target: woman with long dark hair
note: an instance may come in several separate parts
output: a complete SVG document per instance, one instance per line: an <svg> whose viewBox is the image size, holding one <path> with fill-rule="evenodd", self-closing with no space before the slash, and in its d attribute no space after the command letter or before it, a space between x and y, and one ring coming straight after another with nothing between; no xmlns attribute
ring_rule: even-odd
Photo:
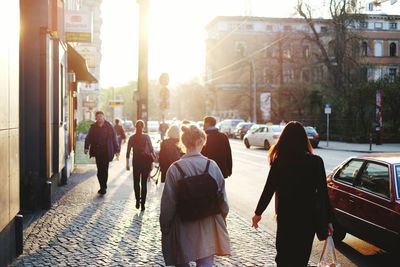
<svg viewBox="0 0 400 267"><path fill-rule="evenodd" d="M315 209L316 195L316 191L320 192L323 198L327 221L326 226L326 234L334 232L331 224L333 216L328 196L326 182L326 178L323 160L318 156L313 154L312 148L302 124L295 121L291 121L286 125L279 138L277 143L271 147L269 153L270 169L266 184L260 198L252 220L252 226L257 228L262 214L269 204L274 193L276 194L277 231L276 240L276 246L277 254L275 259L278 267L287 266L294 267L307 266L312 247L314 236L316 232L316 214Z"/></svg>

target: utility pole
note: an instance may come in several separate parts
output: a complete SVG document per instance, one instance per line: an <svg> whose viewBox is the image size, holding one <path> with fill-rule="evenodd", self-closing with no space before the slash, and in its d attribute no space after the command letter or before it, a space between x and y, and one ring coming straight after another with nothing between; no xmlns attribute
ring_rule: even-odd
<svg viewBox="0 0 400 267"><path fill-rule="evenodd" d="M147 125L148 117L148 11L149 5L148 0L137 0L139 7L139 39L138 72L138 76L137 91L138 95L137 99L137 119L143 119Z"/></svg>

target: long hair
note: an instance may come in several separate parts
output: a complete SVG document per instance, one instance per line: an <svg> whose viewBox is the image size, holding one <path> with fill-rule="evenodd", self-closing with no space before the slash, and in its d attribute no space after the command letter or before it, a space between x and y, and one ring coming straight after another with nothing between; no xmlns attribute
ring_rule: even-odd
<svg viewBox="0 0 400 267"><path fill-rule="evenodd" d="M300 122L296 121L290 121L284 128L276 144L272 146L269 152L269 160L271 165L277 159L290 161L308 153L313 155L313 150L303 126Z"/></svg>

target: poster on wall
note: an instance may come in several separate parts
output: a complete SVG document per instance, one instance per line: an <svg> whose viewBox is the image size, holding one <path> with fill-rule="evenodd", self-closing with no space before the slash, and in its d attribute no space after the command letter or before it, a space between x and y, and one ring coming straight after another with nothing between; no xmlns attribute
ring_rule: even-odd
<svg viewBox="0 0 400 267"><path fill-rule="evenodd" d="M262 118L265 121L270 121L271 119L271 93L267 92L265 92L260 94L260 107Z"/></svg>

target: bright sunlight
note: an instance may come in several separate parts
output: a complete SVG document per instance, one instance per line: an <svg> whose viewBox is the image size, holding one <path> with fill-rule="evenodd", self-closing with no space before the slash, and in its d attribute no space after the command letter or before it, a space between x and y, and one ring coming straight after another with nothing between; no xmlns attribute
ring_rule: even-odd
<svg viewBox="0 0 400 267"><path fill-rule="evenodd" d="M149 0L149 79L158 79L159 75L164 72L169 73L172 84L181 83L203 75L205 62L205 46L206 34L205 27L215 16L243 16L247 14L254 16L277 17L292 17L294 13L294 6L297 0L282 0L278 2L273 0ZM137 79L138 56L138 6L136 0L103 0L102 9L103 24L102 29L102 42L101 87L125 85L129 82Z"/></svg>

